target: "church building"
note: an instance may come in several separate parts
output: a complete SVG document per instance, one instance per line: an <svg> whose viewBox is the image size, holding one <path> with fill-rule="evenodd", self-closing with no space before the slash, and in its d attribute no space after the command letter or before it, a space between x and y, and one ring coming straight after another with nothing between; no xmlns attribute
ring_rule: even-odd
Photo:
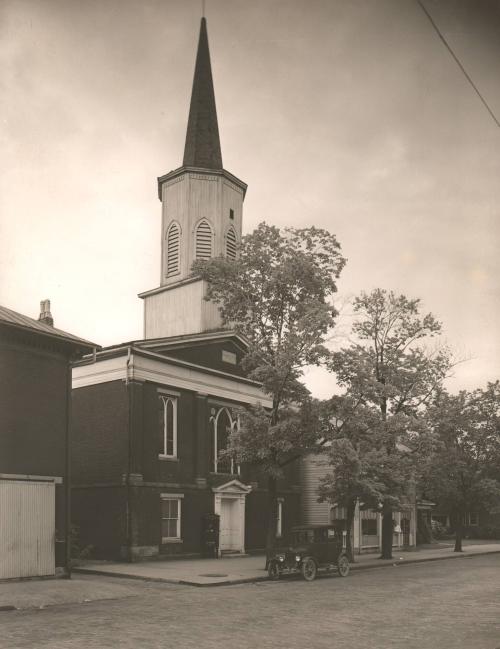
<svg viewBox="0 0 500 649"><path fill-rule="evenodd" d="M258 383L245 377L240 364L246 350L246 341L234 332L223 328L217 306L205 300L206 282L190 274L193 261L222 255L236 260L242 231L242 210L247 184L223 168L205 17L201 24L184 153L182 166L158 178L158 195L162 204L161 269L160 286L139 295L144 301L144 339L101 349L73 366L73 391L72 508L81 546L92 545L94 557L134 560L144 557L198 555L203 552L203 522L209 513L220 516L220 552L242 553L265 548L267 503L266 479L255 466L238 466L234 460L220 456L230 431L238 425L238 409L249 404L273 405ZM279 483L277 535L299 522L299 467L291 465L285 478Z"/></svg>

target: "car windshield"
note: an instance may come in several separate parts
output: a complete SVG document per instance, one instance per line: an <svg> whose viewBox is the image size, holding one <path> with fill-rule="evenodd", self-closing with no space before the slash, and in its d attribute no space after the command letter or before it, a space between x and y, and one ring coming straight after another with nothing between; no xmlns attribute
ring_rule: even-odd
<svg viewBox="0 0 500 649"><path fill-rule="evenodd" d="M292 544L296 545L300 545L312 543L319 543L326 542L335 537L335 530L327 528L318 528L316 529L311 529L295 530L292 535Z"/></svg>
<svg viewBox="0 0 500 649"><path fill-rule="evenodd" d="M292 535L292 543L298 545L310 543L314 542L314 530L307 529L305 530L296 530Z"/></svg>

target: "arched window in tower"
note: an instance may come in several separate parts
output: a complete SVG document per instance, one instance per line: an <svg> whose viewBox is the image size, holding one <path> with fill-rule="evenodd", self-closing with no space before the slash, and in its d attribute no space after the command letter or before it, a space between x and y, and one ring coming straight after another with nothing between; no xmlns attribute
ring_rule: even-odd
<svg viewBox="0 0 500 649"><path fill-rule="evenodd" d="M195 255L196 259L210 259L212 256L212 230L210 224L205 220L201 220L197 226L195 232Z"/></svg>
<svg viewBox="0 0 500 649"><path fill-rule="evenodd" d="M233 261L236 259L236 249L237 251L236 235L234 229L231 226L227 232L226 239L226 256L228 260Z"/></svg>
<svg viewBox="0 0 500 649"><path fill-rule="evenodd" d="M168 229L166 239L167 247L166 272L167 278L180 273L180 239L181 233L179 223L173 222Z"/></svg>
<svg viewBox="0 0 500 649"><path fill-rule="evenodd" d="M240 468L231 457L221 457L221 452L227 448L229 436L232 430L238 429L239 424L238 419L233 418L231 411L227 407L222 407L218 409L212 408L210 420L212 425L211 438L211 457L213 470L215 473L240 474Z"/></svg>

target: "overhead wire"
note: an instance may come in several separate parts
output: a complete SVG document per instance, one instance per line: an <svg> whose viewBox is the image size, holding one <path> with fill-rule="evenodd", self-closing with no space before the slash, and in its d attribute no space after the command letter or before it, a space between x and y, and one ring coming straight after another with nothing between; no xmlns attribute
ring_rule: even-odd
<svg viewBox="0 0 500 649"><path fill-rule="evenodd" d="M426 8L421 0L417 0L418 3L446 48L455 61L477 95L498 127L500 127L500 122L477 87L452 49L441 32L439 28Z"/></svg>

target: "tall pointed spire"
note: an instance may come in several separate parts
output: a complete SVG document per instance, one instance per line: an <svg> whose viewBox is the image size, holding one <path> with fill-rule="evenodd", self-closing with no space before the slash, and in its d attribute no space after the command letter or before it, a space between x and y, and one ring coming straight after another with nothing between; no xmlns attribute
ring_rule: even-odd
<svg viewBox="0 0 500 649"><path fill-rule="evenodd" d="M202 17L191 99L184 154L183 165L211 169L222 169L222 161L214 91L207 34L206 18Z"/></svg>

